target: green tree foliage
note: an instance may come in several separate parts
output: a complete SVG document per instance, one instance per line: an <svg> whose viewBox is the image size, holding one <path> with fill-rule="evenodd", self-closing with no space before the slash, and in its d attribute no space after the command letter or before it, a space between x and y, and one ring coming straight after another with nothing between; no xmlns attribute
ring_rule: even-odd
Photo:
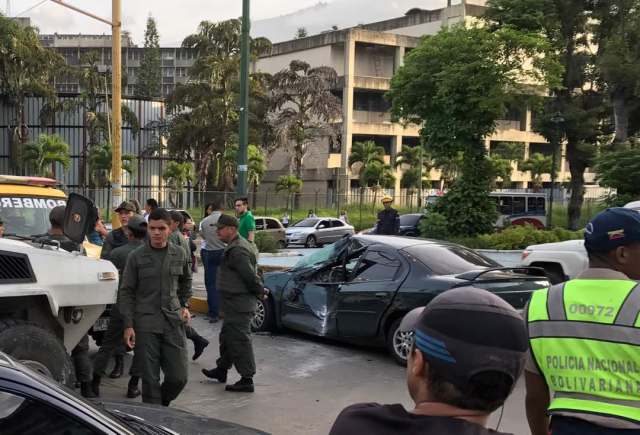
<svg viewBox="0 0 640 435"><path fill-rule="evenodd" d="M217 154L222 154L230 147L237 143L239 124L239 81L241 20L236 19L215 23L205 21L201 22L196 33L189 36L182 42L182 47L194 50L197 58L189 73L191 80L185 84L178 84L175 91L168 99L168 110L172 115L168 139L170 153L179 159L193 161L200 190L206 189L210 178L211 163ZM255 104L266 104L266 88L264 75L252 75L250 83L251 98L253 111L250 118L250 137L258 143L265 137L264 130L267 109L257 110ZM272 44L263 37L251 40L251 50L254 57L269 50ZM230 189L229 177L220 177L218 189ZM257 123L261 132L255 132ZM257 119L255 114L260 114L263 118Z"/></svg>
<svg viewBox="0 0 640 435"><path fill-rule="evenodd" d="M22 145L28 141L29 130L25 122L24 103L27 96L42 96L51 103L56 99L56 93L53 84L54 75L63 69L64 62L61 56L50 50L43 47L39 42L37 28L23 26L16 21L0 15L0 100L14 111L14 119L10 120L9 130L10 154L12 165L16 168L20 168L22 164Z"/></svg>
<svg viewBox="0 0 640 435"><path fill-rule="evenodd" d="M292 61L288 68L274 74L272 82L272 95L273 123L279 144L287 149L291 155L292 161L291 169L298 178L302 178L303 163L311 145L316 143L320 138L336 135L332 122L341 114L341 103L331 90L337 79L337 73L333 68L327 67L311 68L308 63L301 61Z"/></svg>
<svg viewBox="0 0 640 435"><path fill-rule="evenodd" d="M533 183L534 190L538 190L542 189L542 174L550 174L552 170L552 156L545 156L540 153L534 153L525 161L520 164L520 170L530 172Z"/></svg>
<svg viewBox="0 0 640 435"><path fill-rule="evenodd" d="M290 210L291 214L293 213L293 197L298 194L302 191L303 181L299 178L294 175L283 175L278 178L275 188L276 193L286 192L287 196L287 204L286 208ZM291 204L291 207L288 206Z"/></svg>
<svg viewBox="0 0 640 435"><path fill-rule="evenodd" d="M590 14L589 2L570 0L489 0L488 10L485 16L495 31L502 32L506 30L524 39L514 39L513 50L520 50L523 46L520 42L535 38L542 38L549 43L537 49L549 61L540 66L551 95L539 109L534 128L551 142L564 139L566 143L566 154L571 175L570 187L571 193L568 212L569 228L578 229L584 196L584 173L595 155L595 145L601 133L602 118L606 109L601 95L593 85L594 76L588 35ZM558 111L565 120L559 126L550 121ZM557 59L559 67L553 63Z"/></svg>
<svg viewBox="0 0 640 435"><path fill-rule="evenodd" d="M66 170L70 166L69 146L59 135L53 135L41 134L36 142L25 144L23 154L23 162L27 168L31 169L34 175L45 177L53 177L53 164L58 163Z"/></svg>
<svg viewBox="0 0 640 435"><path fill-rule="evenodd" d="M248 147L248 181L253 193L252 202L253 200L252 208L256 210L257 204L257 194L258 188L267 170L266 158L264 153L257 145L250 144Z"/></svg>
<svg viewBox="0 0 640 435"><path fill-rule="evenodd" d="M419 46L408 54L404 65L393 78L388 96L392 102L392 113L395 119L423 125L421 132L428 151L436 159L452 159L462 153L461 174L437 205L437 211L445 216L452 234L473 235L491 231L496 218L495 203L488 197L495 168L487 157L484 139L495 131L497 120L504 114L513 94L523 91L522 78L543 80L539 65L550 61L534 53L544 42L539 39L519 37L509 30L492 32L484 28L456 26L440 31L437 35L425 37ZM517 41L525 48L515 51L510 49ZM524 68L526 58L531 59L530 68Z"/></svg>
<svg viewBox="0 0 640 435"><path fill-rule="evenodd" d="M404 145L396 158L395 166L403 169L400 184L401 188L407 189L408 194L410 198L410 203L412 203L412 198L417 190L425 187L429 181L429 174L432 168L431 158L426 153L424 147L420 145L412 147Z"/></svg>
<svg viewBox="0 0 640 435"><path fill-rule="evenodd" d="M632 142L631 145L616 151L605 152L600 155L596 160L595 170L597 174L597 179L600 185L617 189L616 195L610 199L610 205L621 206L631 201L640 199L640 144Z"/></svg>
<svg viewBox="0 0 640 435"><path fill-rule="evenodd" d="M359 176L360 190L360 205L364 200L365 187L374 186L382 174L382 168L384 165L384 159L385 151L383 147L378 145L373 141L367 141L365 142L357 142L352 145L351 153L348 160L349 166L353 172L357 171Z"/></svg>
<svg viewBox="0 0 640 435"><path fill-rule="evenodd" d="M161 88L162 79L161 56L159 45L159 34L157 28L157 24L154 17L148 16L145 33L144 51L140 66L137 72L136 82L134 94L137 98L146 98L144 99L158 98L162 95Z"/></svg>
<svg viewBox="0 0 640 435"><path fill-rule="evenodd" d="M94 188L103 188L108 186L111 178L112 164L112 146L108 143L101 143L91 147L88 154L89 182L90 186ZM134 173L134 168L135 156L128 154L122 154L122 169L130 174Z"/></svg>
<svg viewBox="0 0 640 435"><path fill-rule="evenodd" d="M170 202L174 208L179 205L178 195L184 191L185 185L193 182L195 178L192 164L188 162L181 162L171 161L166 166L162 176L168 186L171 190L169 197Z"/></svg>

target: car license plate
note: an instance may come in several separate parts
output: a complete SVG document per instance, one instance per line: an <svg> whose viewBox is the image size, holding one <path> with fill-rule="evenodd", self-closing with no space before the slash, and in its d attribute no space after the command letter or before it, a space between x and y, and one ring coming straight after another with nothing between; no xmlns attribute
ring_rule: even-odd
<svg viewBox="0 0 640 435"><path fill-rule="evenodd" d="M95 323L93 327L94 332L95 331L105 331L108 329L109 323L110 318L99 318Z"/></svg>

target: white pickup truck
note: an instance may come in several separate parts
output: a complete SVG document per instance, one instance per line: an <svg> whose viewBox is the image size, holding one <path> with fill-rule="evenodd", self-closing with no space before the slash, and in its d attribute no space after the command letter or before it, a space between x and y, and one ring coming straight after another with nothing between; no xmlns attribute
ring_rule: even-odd
<svg viewBox="0 0 640 435"><path fill-rule="evenodd" d="M540 267L544 269L551 282L554 284L574 278L588 267L588 260L586 251L583 240L572 240L563 242L534 245L527 247L522 254L521 265L528 266ZM624 205L626 207L640 212L640 201L635 201Z"/></svg>

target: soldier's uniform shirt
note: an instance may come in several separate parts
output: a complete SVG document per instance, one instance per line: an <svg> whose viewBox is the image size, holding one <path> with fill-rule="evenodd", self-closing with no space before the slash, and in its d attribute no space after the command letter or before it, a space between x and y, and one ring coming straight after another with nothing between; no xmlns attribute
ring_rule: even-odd
<svg viewBox="0 0 640 435"><path fill-rule="evenodd" d="M399 215L396 209L391 208L389 209L384 209L378 213L377 218L376 234L387 235L397 235L399 231Z"/></svg>
<svg viewBox="0 0 640 435"><path fill-rule="evenodd" d="M122 227L117 229L109 232L103 243L100 258L103 259L109 259L109 255L114 249L127 244L129 240Z"/></svg>

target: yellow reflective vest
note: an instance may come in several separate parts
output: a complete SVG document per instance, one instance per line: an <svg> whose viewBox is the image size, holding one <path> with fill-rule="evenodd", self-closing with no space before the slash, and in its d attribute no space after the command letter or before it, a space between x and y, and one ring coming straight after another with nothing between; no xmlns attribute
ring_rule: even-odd
<svg viewBox="0 0 640 435"><path fill-rule="evenodd" d="M545 380L554 393L549 409L550 414L559 411L596 414L625 420L640 424L640 283L629 280L577 279L534 292L528 307L527 316L528 329L532 356Z"/></svg>

